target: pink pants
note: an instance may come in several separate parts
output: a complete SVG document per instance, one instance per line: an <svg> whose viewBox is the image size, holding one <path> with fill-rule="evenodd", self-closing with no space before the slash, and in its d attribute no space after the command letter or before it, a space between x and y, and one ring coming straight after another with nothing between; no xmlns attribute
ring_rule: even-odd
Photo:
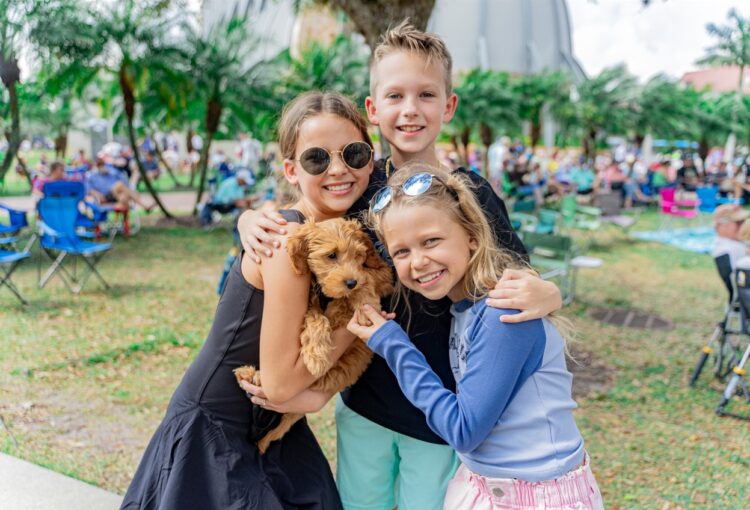
<svg viewBox="0 0 750 510"><path fill-rule="evenodd" d="M456 474L449 483L444 504L444 510L544 509L567 510L604 510L603 501L595 479L590 469L588 455L584 464L557 479L539 482L529 482L517 479L489 478L473 473L462 464Z"/></svg>

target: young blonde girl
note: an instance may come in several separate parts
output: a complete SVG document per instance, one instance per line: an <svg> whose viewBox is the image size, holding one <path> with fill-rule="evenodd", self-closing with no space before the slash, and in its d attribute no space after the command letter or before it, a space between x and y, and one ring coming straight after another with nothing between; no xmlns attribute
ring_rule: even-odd
<svg viewBox="0 0 750 510"><path fill-rule="evenodd" d="M447 296L453 301L450 349L451 368L457 381L456 392L448 390L396 322L387 321L367 306L365 312L373 324L365 327L353 317L348 328L386 360L408 399L425 413L429 427L457 451L462 464L448 487L444 509L541 508L567 509L604 508L572 411L576 406L571 396L572 377L565 367L565 341L550 320L540 319L514 324L502 323L498 316L515 311L487 307L486 295L506 268L519 266L518 258L495 247L490 227L465 177L418 163L393 175L388 186L371 200L370 222L390 253L404 292L416 292L433 301Z"/></svg>

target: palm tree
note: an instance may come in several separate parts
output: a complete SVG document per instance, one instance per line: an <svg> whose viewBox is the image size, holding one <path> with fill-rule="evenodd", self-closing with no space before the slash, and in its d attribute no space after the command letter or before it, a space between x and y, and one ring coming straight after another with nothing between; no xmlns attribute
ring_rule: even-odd
<svg viewBox="0 0 750 510"><path fill-rule="evenodd" d="M339 9L344 12L354 25L356 30L363 36L367 45L373 50L377 44L381 35L391 27L396 25L406 18L418 29L425 30L436 1L433 0L295 0L294 5L297 12L306 5L311 3L330 6Z"/></svg>
<svg viewBox="0 0 750 510"><path fill-rule="evenodd" d="M711 146L721 143L730 133L735 131L737 127L732 121L732 112L735 103L734 94L722 94L718 95L708 92L700 92L688 87L684 92L684 102L692 110L692 121L686 127L686 135L698 140L698 154L705 166L705 161Z"/></svg>
<svg viewBox="0 0 750 510"><path fill-rule="evenodd" d="M632 106L636 91L636 80L623 65L613 67L602 70L600 74L586 80L578 86L577 116L584 130L583 137L583 147L586 157L590 160L594 158L597 139L606 134L624 134L627 126L632 124Z"/></svg>
<svg viewBox="0 0 750 510"><path fill-rule="evenodd" d="M20 82L20 69L18 63L21 41L23 34L27 29L30 18L29 13L31 6L27 0L0 0L0 79L7 93L7 108L11 120L8 132L8 148L0 165L0 183L4 182L4 178L18 151L21 141L21 131L18 92L18 86Z"/></svg>
<svg viewBox="0 0 750 510"><path fill-rule="evenodd" d="M329 46L316 42L311 43L301 51L299 58L292 58L287 50L278 57L281 65L289 66L280 79L281 90L287 101L297 95L308 90L328 90L335 91L348 95L359 105L363 105L368 92L368 67L369 50L363 45L353 40L350 36L338 35Z"/></svg>
<svg viewBox="0 0 750 510"><path fill-rule="evenodd" d="M570 101L570 83L568 77L562 72L557 71L521 76L513 81L513 88L518 99L520 119L530 122L530 144L532 149L536 147L541 137L543 116L545 105L553 116L564 108Z"/></svg>
<svg viewBox="0 0 750 510"><path fill-rule="evenodd" d="M685 101L685 95L677 82L663 75L657 75L650 79L640 91L638 98L634 103L634 113L632 119L636 142L639 148L648 134L670 139L674 139L679 136L680 131L684 131L684 125L692 121L693 113L689 103Z"/></svg>
<svg viewBox="0 0 750 510"><path fill-rule="evenodd" d="M734 7L727 13L727 25L720 25L709 22L706 26L707 32L717 40L716 44L706 50L706 55L696 63L703 65L733 65L739 67L739 77L737 87L736 101L731 113L733 123L736 124L742 107L742 95L744 91L744 71L750 64L750 18L744 19ZM731 134L734 135L734 129Z"/></svg>
<svg viewBox="0 0 750 510"><path fill-rule="evenodd" d="M134 124L139 93L147 86L150 73L155 69L169 69L179 61L177 48L166 43L181 16L184 7L178 1L173 4L167 0L123 0L112 4L81 0L77 2L64 3L52 2L40 8L48 21L32 33L33 38L42 42L44 47L52 48L47 57L65 64L86 67L92 72L88 74L90 82L100 73L114 77L118 85L125 117L127 134L141 179L157 205L167 218L172 216L163 204L144 169L137 147L137 140ZM64 27L60 30L48 30L47 24L58 24Z"/></svg>
<svg viewBox="0 0 750 510"><path fill-rule="evenodd" d="M488 70L481 70L476 68L460 76L455 88L457 95L465 100L459 102L454 120L459 128L460 136L464 151L464 157L468 161L468 146L471 133L475 129L484 147L483 156L483 171L486 178L488 163L488 156L489 146L494 142L496 130L503 128L507 129L518 124L518 100L510 83L510 79L507 73Z"/></svg>
<svg viewBox="0 0 750 510"><path fill-rule="evenodd" d="M252 125L255 110L264 111L281 106L271 93L270 75L276 74L268 70L268 64L255 58L253 54L257 49L256 41L247 30L247 18L243 16L234 16L216 24L204 35L192 30L188 36L189 72L193 78L194 99L201 105L203 116L203 130L206 136L201 152L199 165L200 177L195 207L201 200L205 186L210 146L222 122L222 115L226 112L245 125Z"/></svg>

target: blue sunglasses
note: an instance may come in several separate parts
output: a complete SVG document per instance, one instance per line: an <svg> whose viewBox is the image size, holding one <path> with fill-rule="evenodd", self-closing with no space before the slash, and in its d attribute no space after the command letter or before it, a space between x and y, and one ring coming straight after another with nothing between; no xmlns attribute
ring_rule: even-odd
<svg viewBox="0 0 750 510"><path fill-rule="evenodd" d="M408 196L417 196L423 194L432 186L433 179L443 184L454 197L457 198L456 192L438 177L428 172L420 172L408 178L400 187L404 194ZM379 213L389 205L396 190L391 186L386 186L376 193L370 201L370 208L373 213Z"/></svg>

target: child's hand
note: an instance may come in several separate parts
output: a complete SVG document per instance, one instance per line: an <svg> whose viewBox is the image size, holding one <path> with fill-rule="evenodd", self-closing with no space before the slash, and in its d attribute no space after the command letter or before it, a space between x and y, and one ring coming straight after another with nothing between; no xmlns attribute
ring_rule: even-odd
<svg viewBox="0 0 750 510"><path fill-rule="evenodd" d="M347 326L348 330L359 338L366 342L386 321L394 318L395 314L382 311L378 312L370 305L365 304L360 311L355 312ZM362 324L358 317L361 312L372 325L367 326Z"/></svg>
<svg viewBox="0 0 750 510"><path fill-rule="evenodd" d="M288 223L278 212L268 211L254 211L250 210L245 212L239 217L237 226L242 245L246 252L257 264L261 263L260 254L268 257L272 257L272 248L278 248L281 246L280 242L277 238L278 235L283 235L287 232L282 226Z"/></svg>
<svg viewBox="0 0 750 510"><path fill-rule="evenodd" d="M324 407L334 394L330 393L308 389L282 404L275 404L269 400L261 387L252 384L245 380L241 380L239 384L246 393L251 402L265 409L281 413L288 413L303 414L317 412Z"/></svg>
<svg viewBox="0 0 750 510"><path fill-rule="evenodd" d="M544 317L562 307L562 301L560 291L554 283L542 280L539 276L524 270L512 269L506 269L494 289L488 293L487 305L497 308L519 309L521 313L513 315L501 315L501 320L506 323L516 323Z"/></svg>

